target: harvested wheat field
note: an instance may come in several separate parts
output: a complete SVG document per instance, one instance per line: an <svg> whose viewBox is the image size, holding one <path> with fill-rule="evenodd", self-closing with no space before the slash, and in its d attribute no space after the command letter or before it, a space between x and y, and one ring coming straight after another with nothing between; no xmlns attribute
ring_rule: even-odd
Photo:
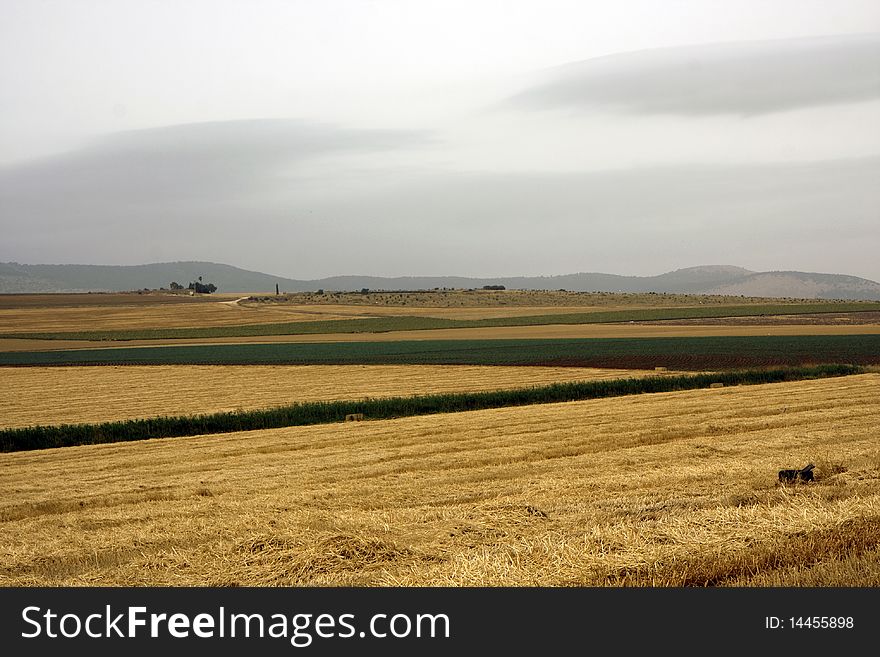
<svg viewBox="0 0 880 657"><path fill-rule="evenodd" d="M26 307L18 309L0 309L0 332L75 331L230 326L249 324L344 319L349 318L349 313L336 312L333 308L326 309L315 308L253 307L238 303L233 300L193 303L159 303L147 305L126 305L118 304L72 307Z"/></svg>
<svg viewBox="0 0 880 657"><path fill-rule="evenodd" d="M0 428L21 427L36 424L91 423L169 415L185 415L275 407L302 401L331 400L520 388L551 383L655 375L654 371L555 367L442 366L345 366L210 366L171 365L167 366L125 366L0 368Z"/></svg>
<svg viewBox="0 0 880 657"><path fill-rule="evenodd" d="M6 454L0 455L0 585L555 585L790 585L880 585L880 443L880 374L866 374L844 378L670 393L378 421ZM804 466L809 460L817 464L815 483L777 486L777 470Z"/></svg>

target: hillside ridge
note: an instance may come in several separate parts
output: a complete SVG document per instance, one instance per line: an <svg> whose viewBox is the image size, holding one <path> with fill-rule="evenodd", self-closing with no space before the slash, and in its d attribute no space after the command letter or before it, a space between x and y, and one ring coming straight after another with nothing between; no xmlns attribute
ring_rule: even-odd
<svg viewBox="0 0 880 657"><path fill-rule="evenodd" d="M282 292L313 291L317 289L347 291L366 288L374 290L412 290L442 288L480 288L487 285L502 285L509 289L544 290L562 289L579 292L656 292L745 296L862 300L880 300L880 283L855 276L815 272L781 271L757 272L731 265L703 265L679 269L654 276L627 276L597 272L586 272L549 276L478 277L430 276L384 277L349 275L307 280L299 280L252 271L220 263L196 261L183 261L137 265L79 265L0 263L0 293L73 292L110 292L168 287L172 281L185 285L201 276L204 281L214 283L221 292L273 293L277 284Z"/></svg>

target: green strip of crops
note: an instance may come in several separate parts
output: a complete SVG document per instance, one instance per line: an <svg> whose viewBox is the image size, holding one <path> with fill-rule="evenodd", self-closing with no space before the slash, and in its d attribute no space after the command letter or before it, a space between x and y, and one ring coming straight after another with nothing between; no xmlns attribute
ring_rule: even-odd
<svg viewBox="0 0 880 657"><path fill-rule="evenodd" d="M25 352L0 352L0 366L95 365L155 365L178 364L236 365L282 364L297 365L328 364L541 365L652 369L658 366L681 370L699 370L843 363L863 365L880 364L880 335L748 336L503 340L430 340L418 341L240 344L190 345Z"/></svg>
<svg viewBox="0 0 880 657"><path fill-rule="evenodd" d="M715 382L730 385L762 384L816 378L845 376L864 372L862 368L844 365L796 368L730 371L721 373L637 378L561 383L529 388L469 393L443 394L344 401L310 402L263 410L241 411L191 416L161 417L105 423L31 427L0 430L0 451L8 452L94 444L268 429L283 427L342 422L347 414L363 413L366 419L387 419L439 413L449 413L494 408L563 402L629 395L705 388Z"/></svg>
<svg viewBox="0 0 880 657"><path fill-rule="evenodd" d="M395 331L491 327L527 326L555 324L582 324L685 319L703 319L748 316L880 311L880 303L860 302L837 302L831 303L724 306L707 306L551 314L467 320L409 316L260 324L214 327L84 331L2 333L0 338L19 338L53 340L127 341L135 340L240 337L342 333L374 333Z"/></svg>

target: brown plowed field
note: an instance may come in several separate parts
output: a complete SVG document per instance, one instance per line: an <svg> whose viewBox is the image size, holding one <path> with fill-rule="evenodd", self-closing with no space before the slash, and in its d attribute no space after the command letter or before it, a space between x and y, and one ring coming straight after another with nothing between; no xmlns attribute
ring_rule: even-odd
<svg viewBox="0 0 880 657"><path fill-rule="evenodd" d="M92 307L124 305L128 306L135 305L180 304L196 304L202 302L217 302L219 296L226 300L237 298L242 295L192 296L180 294L101 293L42 293L40 294L0 294L0 309L52 308L73 307Z"/></svg>
<svg viewBox="0 0 880 657"><path fill-rule="evenodd" d="M363 585L518 586L641 585L880 586L880 480L880 374L844 378L660 394L432 416L4 454L0 458L0 585ZM815 462L816 483L779 487L775 477L778 469L800 467Z"/></svg>

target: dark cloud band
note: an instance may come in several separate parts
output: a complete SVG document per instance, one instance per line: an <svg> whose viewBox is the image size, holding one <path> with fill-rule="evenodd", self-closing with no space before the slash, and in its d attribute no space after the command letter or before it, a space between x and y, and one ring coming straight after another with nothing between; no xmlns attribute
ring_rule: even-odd
<svg viewBox="0 0 880 657"><path fill-rule="evenodd" d="M696 46L642 51L598 58L558 68L543 81L510 99L509 104L523 109L601 109L623 112L649 114L706 115L725 114L756 115L821 105L866 101L880 98L880 34L807 38Z"/></svg>

